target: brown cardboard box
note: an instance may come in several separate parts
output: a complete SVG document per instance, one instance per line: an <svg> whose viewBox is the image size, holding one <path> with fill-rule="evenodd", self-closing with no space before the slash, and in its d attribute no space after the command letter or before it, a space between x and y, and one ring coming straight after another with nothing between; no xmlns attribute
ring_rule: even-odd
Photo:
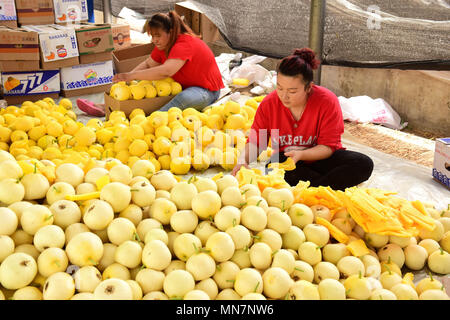
<svg viewBox="0 0 450 320"><path fill-rule="evenodd" d="M0 22L0 26L3 26L13 28L17 28L18 26L17 21L15 20L1 20Z"/></svg>
<svg viewBox="0 0 450 320"><path fill-rule="evenodd" d="M21 28L16 28L0 27L0 60L2 61L6 60L10 61L23 60L39 60L39 40L37 32L25 30Z"/></svg>
<svg viewBox="0 0 450 320"><path fill-rule="evenodd" d="M110 113L114 111L123 111L127 117L128 117L133 110L139 108L143 110L148 117L152 112L157 110L169 102L175 96L159 97L145 99L139 100L133 100L119 101L109 96L108 92L105 92L104 95L105 109L106 119L108 119Z"/></svg>
<svg viewBox="0 0 450 320"><path fill-rule="evenodd" d="M114 50L114 46L111 25L107 24L80 23L82 24L71 25L75 30L80 58L80 63L83 64L111 60L112 58L111 52Z"/></svg>
<svg viewBox="0 0 450 320"><path fill-rule="evenodd" d="M39 35L40 54L41 64L41 69L45 70L49 70L76 65L79 64L79 55L75 32L75 29L57 25L27 25L22 27L23 29L37 32Z"/></svg>
<svg viewBox="0 0 450 320"><path fill-rule="evenodd" d="M53 0L54 5L55 19L54 21L58 24L65 25L87 21L89 17L88 12L87 4L87 0Z"/></svg>
<svg viewBox="0 0 450 320"><path fill-rule="evenodd" d="M101 53L85 55L79 57L80 63L81 64L88 64L98 62L108 61L112 60L112 52L104 52L102 53Z"/></svg>
<svg viewBox="0 0 450 320"><path fill-rule="evenodd" d="M59 99L59 95L58 93L54 93L52 94L38 94L34 95L14 96L4 96L4 100L6 100L9 106L10 105L16 105L21 104L26 101L36 102L37 101L49 97L55 100Z"/></svg>
<svg viewBox="0 0 450 320"><path fill-rule="evenodd" d="M194 4L188 1L182 1L184 2L175 3L174 8L177 13L182 17L184 16L185 21L191 28L196 34L201 35L203 41L207 43L216 41L220 39L220 34L218 29L212 21Z"/></svg>
<svg viewBox="0 0 450 320"><path fill-rule="evenodd" d="M142 62L146 60L150 55L155 45L151 43L150 44L136 45L129 48L113 51L113 60L116 73L121 73L128 72L132 70Z"/></svg>
<svg viewBox="0 0 450 320"><path fill-rule="evenodd" d="M1 0L0 3L0 26L5 26L13 28L17 27L17 16L15 4L14 0Z"/></svg>
<svg viewBox="0 0 450 320"><path fill-rule="evenodd" d="M107 84L99 86L73 90L61 90L61 95L64 97L70 97L81 96L96 93L105 92L109 92L112 85L113 84Z"/></svg>
<svg viewBox="0 0 450 320"><path fill-rule="evenodd" d="M113 24L111 25L112 29L112 32L114 45L114 49L117 50L123 49L127 48L131 46L130 29L130 25L126 24Z"/></svg>
<svg viewBox="0 0 450 320"><path fill-rule="evenodd" d="M15 61L0 61L0 72L4 72L23 71L33 71L38 70L40 69L40 65L39 60L19 60Z"/></svg>
<svg viewBox="0 0 450 320"><path fill-rule="evenodd" d="M44 70L50 70L73 66L79 64L79 57L74 57L72 58L61 60L51 62L47 62L41 61L41 69Z"/></svg>
<svg viewBox="0 0 450 320"><path fill-rule="evenodd" d="M442 138L436 139L435 144L435 150L433 166L432 174L434 179L439 182L445 186L450 190L450 137Z"/></svg>
<svg viewBox="0 0 450 320"><path fill-rule="evenodd" d="M54 23L55 19L53 8L53 0L15 0L18 19L18 23L21 25L31 25L50 24Z"/></svg>

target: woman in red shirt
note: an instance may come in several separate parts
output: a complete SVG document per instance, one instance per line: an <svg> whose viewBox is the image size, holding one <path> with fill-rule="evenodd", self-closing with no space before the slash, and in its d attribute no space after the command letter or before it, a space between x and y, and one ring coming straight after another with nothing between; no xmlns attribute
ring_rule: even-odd
<svg viewBox="0 0 450 320"><path fill-rule="evenodd" d="M256 160L261 151L266 149L270 137L274 152L269 162L283 162L290 156L296 164L295 170L285 172L285 179L291 186L295 186L299 181L310 181L310 186L329 186L336 190L343 190L348 187L354 186L368 179L373 171L373 161L365 155L354 151L345 150L341 143L341 136L344 131L344 125L342 113L338 100L335 94L323 87L313 84L313 71L320 64L311 48L295 49L293 54L282 59L277 70L277 89L264 98L257 110L245 150L231 173L235 175L242 165L246 166Z"/></svg>
<svg viewBox="0 0 450 320"><path fill-rule="evenodd" d="M113 82L137 80L160 80L171 77L182 85L183 91L177 95L167 104L159 110L166 111L173 106L182 109L194 106L198 111L215 102L219 97L220 89L225 87L213 53L206 43L199 39L189 27L184 23L176 12L170 10L169 14L158 13L154 15L147 21L145 28L151 37L155 47L148 59L140 64L130 72L114 75Z"/></svg>

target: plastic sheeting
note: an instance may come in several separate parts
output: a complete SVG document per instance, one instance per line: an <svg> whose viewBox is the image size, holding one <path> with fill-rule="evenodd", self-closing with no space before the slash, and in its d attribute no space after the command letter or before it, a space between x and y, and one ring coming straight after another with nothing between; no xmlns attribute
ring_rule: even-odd
<svg viewBox="0 0 450 320"><path fill-rule="evenodd" d="M330 64L352 66L436 69L450 69L450 1L443 0L327 0L326 7L324 33L323 55L322 59L324 64ZM295 47L308 47L310 1L302 0L249 0L245 1L233 0L190 0L215 23L228 45L234 49L275 58L279 58L290 54ZM116 17L124 6L137 12L143 17L149 17L157 12L167 12L178 1L164 0L147 1L143 0L112 0L112 12ZM96 9L102 10L100 0L96 4Z"/></svg>

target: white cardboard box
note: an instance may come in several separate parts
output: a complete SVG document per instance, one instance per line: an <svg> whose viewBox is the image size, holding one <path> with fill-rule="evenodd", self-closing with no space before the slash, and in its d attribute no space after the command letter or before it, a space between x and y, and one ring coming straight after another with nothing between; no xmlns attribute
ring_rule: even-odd
<svg viewBox="0 0 450 320"><path fill-rule="evenodd" d="M24 29L39 32L39 40L42 53L42 60L45 62L51 62L66 59L77 57L79 56L77 41L75 31L73 28L57 25L35 25L31 26L23 26Z"/></svg>
<svg viewBox="0 0 450 320"><path fill-rule="evenodd" d="M65 91L81 89L110 84L112 83L113 74L113 66L112 59L108 61L100 62L90 64L78 65L70 67L61 68L61 90L65 90Z"/></svg>
<svg viewBox="0 0 450 320"><path fill-rule="evenodd" d="M0 21L17 21L17 16L16 12L15 1L13 0L1 0L0 3Z"/></svg>
<svg viewBox="0 0 450 320"><path fill-rule="evenodd" d="M441 139L436 139L435 148L434 162L432 174L435 179L440 182L448 188L450 188L450 138L439 138Z"/></svg>
<svg viewBox="0 0 450 320"><path fill-rule="evenodd" d="M54 4L55 20L56 23L67 23L78 22L88 20L87 0L53 0Z"/></svg>
<svg viewBox="0 0 450 320"><path fill-rule="evenodd" d="M4 96L17 96L41 94L45 94L60 93L60 74L59 70L44 70L46 71L24 72L5 72L1 74L2 86L7 88L6 82L13 81L16 83L13 89L8 91L4 91Z"/></svg>

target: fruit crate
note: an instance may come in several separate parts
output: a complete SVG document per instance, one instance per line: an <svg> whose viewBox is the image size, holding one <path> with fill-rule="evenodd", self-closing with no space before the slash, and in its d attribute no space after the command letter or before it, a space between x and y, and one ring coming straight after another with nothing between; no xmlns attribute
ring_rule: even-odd
<svg viewBox="0 0 450 320"><path fill-rule="evenodd" d="M104 92L105 111L106 119L108 119L111 112L116 111L123 111L127 117L128 117L133 110L138 108L143 110L148 117L152 112L157 110L166 104L170 101L176 96L171 94L170 96L149 98L138 100L131 100L119 101L111 97L108 92Z"/></svg>

